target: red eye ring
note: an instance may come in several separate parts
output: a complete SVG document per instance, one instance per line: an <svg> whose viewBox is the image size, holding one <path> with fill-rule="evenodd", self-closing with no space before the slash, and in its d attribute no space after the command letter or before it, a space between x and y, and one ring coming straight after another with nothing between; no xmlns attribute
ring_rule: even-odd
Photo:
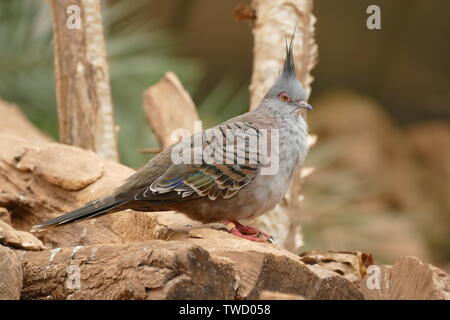
<svg viewBox="0 0 450 320"><path fill-rule="evenodd" d="M289 96L286 92L281 92L278 96L279 99L284 102L291 102L291 98Z"/></svg>

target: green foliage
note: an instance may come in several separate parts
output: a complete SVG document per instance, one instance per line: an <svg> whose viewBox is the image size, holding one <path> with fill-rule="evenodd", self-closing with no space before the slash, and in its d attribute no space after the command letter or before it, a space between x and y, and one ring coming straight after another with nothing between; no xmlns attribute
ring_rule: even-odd
<svg viewBox="0 0 450 320"><path fill-rule="evenodd" d="M104 2L103 21L111 73L111 83L116 122L119 127L119 142L121 162L133 167L142 166L150 156L139 154L139 148L155 147L157 143L151 131L142 108L142 96L145 89L156 82L168 71L175 71L188 91L192 93L198 90L199 81L203 73L198 61L177 56L179 39L173 34L158 27L156 22L148 19L148 11L149 1L143 0ZM51 19L50 9L46 1L24 0L13 1L0 0L0 98L17 103L33 123L43 131L57 139L58 134L55 91ZM248 104L247 83L239 83L233 75L226 75L206 97L199 96L199 112L207 127L246 111Z"/></svg>
<svg viewBox="0 0 450 320"><path fill-rule="evenodd" d="M146 160L146 156L140 155L138 149L156 144L142 110L142 94L145 89L159 80L164 73L169 70L175 71L189 90L195 88L200 75L199 64L192 60L183 59L175 56L176 37L146 21L143 12L148 1L126 1L122 1L106 7L103 14L108 53L110 64L112 90L117 122L120 128L121 161L132 166L139 166ZM44 131L57 138L57 122L52 43L51 14L50 9L44 1L25 0L15 1L0 0L0 95L3 99L17 103L23 110L32 122Z"/></svg>
<svg viewBox="0 0 450 320"><path fill-rule="evenodd" d="M185 59L176 56L177 46L177 39L173 34L159 29L152 21L148 21L148 15L146 9L149 1L120 1L104 9L104 22L108 53L110 64L112 93L115 110L116 122L120 128L119 141L121 161L126 164L135 167L143 166L149 156L140 154L138 149L157 145L142 108L142 96L145 89L158 81L169 70L175 72L189 91L193 90L197 87L201 72L198 62L191 59Z"/></svg>
<svg viewBox="0 0 450 320"><path fill-rule="evenodd" d="M241 83L237 78L236 75L230 73L224 76L220 82L212 89L206 97L204 97L198 105L198 110L200 118L202 119L204 128L210 127L215 125L220 121L224 121L238 115L248 111L248 103L249 99L248 86L248 82Z"/></svg>
<svg viewBox="0 0 450 320"><path fill-rule="evenodd" d="M51 21L48 17L49 13L43 1L16 1L0 0L0 97L8 101L14 102L20 105L29 118L46 132L53 136L57 135L56 118L56 108L54 88L52 48L51 39Z"/></svg>

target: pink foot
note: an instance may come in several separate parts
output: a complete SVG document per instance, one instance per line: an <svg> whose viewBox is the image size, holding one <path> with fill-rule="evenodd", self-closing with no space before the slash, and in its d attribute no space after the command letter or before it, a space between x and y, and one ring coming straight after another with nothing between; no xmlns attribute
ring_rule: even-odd
<svg viewBox="0 0 450 320"><path fill-rule="evenodd" d="M269 242L273 243L274 241L272 237L268 234L259 230L259 229L249 226L242 225L242 224L235 220L223 220L222 222L227 230L229 232L234 235L251 241L260 242Z"/></svg>
<svg viewBox="0 0 450 320"><path fill-rule="evenodd" d="M235 221L231 221L236 225L236 228L242 233L248 235L261 235L266 238L268 239L272 237L268 234L254 227L248 226L243 225L237 221L233 220Z"/></svg>

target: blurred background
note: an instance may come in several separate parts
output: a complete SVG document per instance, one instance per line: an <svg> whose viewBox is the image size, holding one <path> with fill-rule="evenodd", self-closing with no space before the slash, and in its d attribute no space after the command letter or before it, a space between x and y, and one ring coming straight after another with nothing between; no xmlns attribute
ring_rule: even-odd
<svg viewBox="0 0 450 320"><path fill-rule="evenodd" d="M314 80L311 101L315 108L308 116L310 131L320 137L307 160L307 165L317 169L305 182L303 207L297 218L302 227L305 245L301 250L358 250L374 253L377 263L390 263L404 255L414 255L450 271L450 18L450 2L446 0L421 1L415 0L375 1L357 0L315 0L316 40L319 46L319 65L313 70ZM142 95L144 90L159 80L166 71L174 71L192 96L206 127L247 111L249 98L248 87L252 69L252 38L250 22L235 20L233 10L241 3L248 4L247 0L212 1L208 0L117 0L104 1L104 22L110 66L116 121L120 127L120 148L121 162L135 168L142 166L151 156L139 153L139 149L158 146L142 110ZM57 139L57 122L53 67L51 19L48 5L42 0L0 0L0 98L17 103L35 125ZM374 3L381 7L382 30L366 29L366 7Z"/></svg>

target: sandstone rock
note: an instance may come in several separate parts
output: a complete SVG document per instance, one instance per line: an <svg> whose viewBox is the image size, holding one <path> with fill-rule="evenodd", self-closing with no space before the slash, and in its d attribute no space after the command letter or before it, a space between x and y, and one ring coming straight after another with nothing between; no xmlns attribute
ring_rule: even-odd
<svg viewBox="0 0 450 320"><path fill-rule="evenodd" d="M363 299L362 295L353 284L336 274L324 269L319 271L311 269L300 261L298 257L273 245L249 242L235 237L225 232L208 229L198 229L190 232L191 237L186 241L166 241L156 240L126 244L111 244L62 248L37 252L19 252L24 275L24 283L21 299L256 299L265 290L275 291L293 295L302 295L309 299Z"/></svg>
<svg viewBox="0 0 450 320"><path fill-rule="evenodd" d="M11 213L11 223L15 229L28 231L32 226L46 220L72 210L90 201L109 194L135 171L114 162L106 161L92 153L74 147L53 143L30 142L19 138L3 135L0 139L0 206L5 208ZM36 234L46 245L56 247L80 244L109 243L124 243L132 238L142 240L153 238L152 233L148 231L153 218L144 214L135 214L131 213L109 215L102 218L83 222L60 229Z"/></svg>
<svg viewBox="0 0 450 320"><path fill-rule="evenodd" d="M228 265L213 260L205 250L196 245L175 241L170 242L160 241L148 241L139 243L100 245L57 249L38 252L23 252L19 253L24 275L24 286L21 299L230 299L234 298L235 273Z"/></svg>
<svg viewBox="0 0 450 320"><path fill-rule="evenodd" d="M308 251L300 254L301 261L309 265L316 266L332 271L342 276L353 283L358 284L362 278L366 275L368 267L374 264L374 260L372 255L367 253L357 252L329 251L322 252L318 251Z"/></svg>
<svg viewBox="0 0 450 320"><path fill-rule="evenodd" d="M231 263L239 278L237 285L236 297L240 299L257 299L263 290L277 291L285 293L303 296L307 299L363 299L362 295L353 284L336 273L323 268L318 268L304 264L299 257L273 244L264 244L246 241L224 232L205 228L190 230L188 242L192 242L199 245L210 253L214 257Z"/></svg>
<svg viewBox="0 0 450 320"><path fill-rule="evenodd" d="M361 282L360 288L367 299L374 300L446 300L450 300L450 276L444 271L429 264L424 263L415 257L403 257L392 266L381 266L379 270L380 274L375 274L375 271L365 277ZM379 283L375 277L379 276Z"/></svg>
<svg viewBox="0 0 450 320"><path fill-rule="evenodd" d="M261 293L259 299L262 300L304 300L304 297L296 295L287 294L273 291L266 290L262 292Z"/></svg>
<svg viewBox="0 0 450 320"><path fill-rule="evenodd" d="M39 250L46 249L42 242L31 234L27 232L22 231L18 231L8 224L0 220L0 243L6 246L28 250Z"/></svg>
<svg viewBox="0 0 450 320"><path fill-rule="evenodd" d="M104 163L91 151L87 151L74 147L54 143L46 145L37 150L30 149L19 158L15 158L17 169L25 171L31 171L48 183L67 191L77 191L91 184L100 178L104 172Z"/></svg>
<svg viewBox="0 0 450 320"><path fill-rule="evenodd" d="M2 221L8 224L11 224L11 216L9 212L6 208L1 208L0 206L0 221Z"/></svg>
<svg viewBox="0 0 450 320"><path fill-rule="evenodd" d="M1 245L0 246L0 300L15 300L19 299L22 286L22 273L21 266L20 262L15 253L11 250Z"/></svg>

